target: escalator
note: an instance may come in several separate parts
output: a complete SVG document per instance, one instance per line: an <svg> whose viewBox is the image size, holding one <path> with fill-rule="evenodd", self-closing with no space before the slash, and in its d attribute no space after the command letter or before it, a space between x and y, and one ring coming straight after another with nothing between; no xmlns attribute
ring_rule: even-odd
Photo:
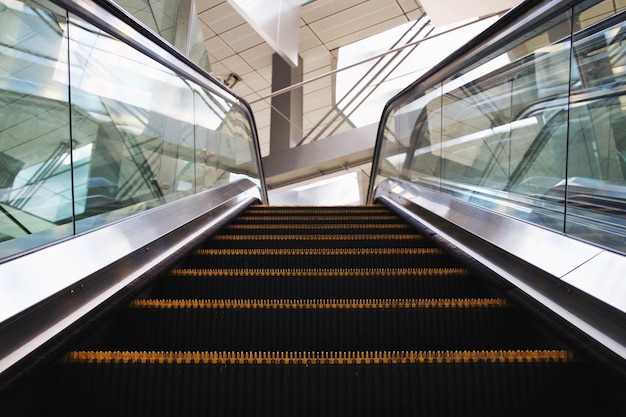
<svg viewBox="0 0 626 417"><path fill-rule="evenodd" d="M504 290L440 245L426 229L419 231L381 204L356 207L277 207L253 205L209 238L107 319L93 323L89 334L84 334L48 368L25 382L21 389L8 392L0 403L0 415L122 416L127 415L176 416L351 416L447 416L458 415L541 416L624 415L619 402L626 382L596 361L559 330L502 295Z"/></svg>

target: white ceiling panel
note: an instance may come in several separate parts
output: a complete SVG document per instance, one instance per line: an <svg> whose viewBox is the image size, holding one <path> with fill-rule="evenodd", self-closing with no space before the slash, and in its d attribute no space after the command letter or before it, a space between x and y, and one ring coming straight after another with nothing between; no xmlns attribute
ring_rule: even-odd
<svg viewBox="0 0 626 417"><path fill-rule="evenodd" d="M329 66L331 61L331 55L328 49L325 46L321 45L317 47L301 53L301 57L303 58L303 71L305 74L323 67Z"/></svg>
<svg viewBox="0 0 626 417"><path fill-rule="evenodd" d="M404 12L407 13L416 10L420 9L420 6L416 0L397 0L398 3Z"/></svg>
<svg viewBox="0 0 626 417"><path fill-rule="evenodd" d="M240 55L234 55L221 60L221 63L230 69L230 71L239 74L244 74L253 71L253 69Z"/></svg>
<svg viewBox="0 0 626 417"><path fill-rule="evenodd" d="M243 82L238 82L237 84L233 86L232 90L241 97L245 99L247 101L249 101L258 97L258 96L254 91L253 89Z"/></svg>
<svg viewBox="0 0 626 417"><path fill-rule="evenodd" d="M248 62L250 66L258 70L258 69L266 67L271 66L272 62L272 56L274 52L273 49L266 43L264 42L249 49L247 49L239 52L239 54L242 58Z"/></svg>
<svg viewBox="0 0 626 417"><path fill-rule="evenodd" d="M345 36L359 31L370 26L374 26L383 21L391 19L398 16L403 16L403 12L396 2L385 2L385 6L380 5L380 2L368 2L360 4L348 10L343 11L312 23L309 25L321 39L325 43L339 39Z"/></svg>
<svg viewBox="0 0 626 417"><path fill-rule="evenodd" d="M305 22L310 23L314 22L346 10L363 3L367 3L368 0L343 0L339 1L335 0L317 0L303 7L301 14L301 17Z"/></svg>
<svg viewBox="0 0 626 417"><path fill-rule="evenodd" d="M217 62L212 62L211 65L211 72L215 75L219 77L223 77L231 73L230 69L220 62L219 61Z"/></svg>
<svg viewBox="0 0 626 417"><path fill-rule="evenodd" d="M260 92L266 89L270 90L270 83L257 72L256 71L252 71L247 73L239 74L248 85L256 91Z"/></svg>
<svg viewBox="0 0 626 417"><path fill-rule="evenodd" d="M272 77L272 73L271 60L270 61L270 65L261 68L257 68L256 71L259 74L266 80L271 84Z"/></svg>
<svg viewBox="0 0 626 417"><path fill-rule="evenodd" d="M324 89L330 89L332 85L332 77L325 77L305 84L303 88L304 94L310 94L317 91Z"/></svg>
<svg viewBox="0 0 626 417"><path fill-rule="evenodd" d="M327 110L332 106L332 97L327 94L319 94L319 91L311 94L304 95L304 108L306 113L307 113L324 108Z"/></svg>
<svg viewBox="0 0 626 417"><path fill-rule="evenodd" d="M200 24L202 35L203 33L203 40L204 40L208 39L217 35L215 33L205 22L198 19Z"/></svg>
<svg viewBox="0 0 626 417"><path fill-rule="evenodd" d="M244 19L228 4L225 1L216 6L199 14L200 19L206 23L215 32L219 34L246 23Z"/></svg>
<svg viewBox="0 0 626 417"><path fill-rule="evenodd" d="M248 25L241 25L220 34L220 38L230 46L234 51L244 51L264 43L263 39L254 31L251 31Z"/></svg>
<svg viewBox="0 0 626 417"><path fill-rule="evenodd" d="M375 25L366 27L361 30L360 31L345 35L345 36L326 43L326 46L331 49L336 49L361 40L390 29L392 29L408 22L407 18L403 15L384 21L380 22Z"/></svg>
<svg viewBox="0 0 626 417"><path fill-rule="evenodd" d="M220 4L225 2L225 0L196 0L196 9L198 13L199 14Z"/></svg>
<svg viewBox="0 0 626 417"><path fill-rule="evenodd" d="M218 36L215 36L211 38L204 41L206 47L209 54L214 57L219 61L231 56L235 55L235 51L228 45Z"/></svg>
<svg viewBox="0 0 626 417"><path fill-rule="evenodd" d="M299 35L299 49L300 53L319 46L323 44L321 41L308 25L305 25L300 28Z"/></svg>

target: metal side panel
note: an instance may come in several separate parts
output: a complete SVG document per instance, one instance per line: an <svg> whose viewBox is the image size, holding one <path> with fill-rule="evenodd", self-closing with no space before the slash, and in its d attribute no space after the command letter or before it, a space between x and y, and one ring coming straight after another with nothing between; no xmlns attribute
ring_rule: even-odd
<svg viewBox="0 0 626 417"><path fill-rule="evenodd" d="M626 280L623 275L626 270L626 257L516 219L478 207L427 188L397 179L387 179L376 187L375 199L384 203L407 218L411 218L427 227L556 314L622 358L626 360Z"/></svg>
<svg viewBox="0 0 626 417"><path fill-rule="evenodd" d="M261 199L258 187L248 179L229 184L185 198L44 248L37 251L0 264L0 374L111 296L174 254L215 230L250 204Z"/></svg>

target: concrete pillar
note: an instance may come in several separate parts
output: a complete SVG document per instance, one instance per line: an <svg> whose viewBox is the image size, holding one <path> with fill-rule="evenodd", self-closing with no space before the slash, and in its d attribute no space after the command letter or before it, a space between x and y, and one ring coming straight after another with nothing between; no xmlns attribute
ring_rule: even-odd
<svg viewBox="0 0 626 417"><path fill-rule="evenodd" d="M303 88L300 87L271 98L270 137L270 154L283 150L289 149L300 141L303 136ZM293 68L278 54L274 52L272 64L272 92L274 92L303 81L302 68L302 58L298 57L299 66Z"/></svg>

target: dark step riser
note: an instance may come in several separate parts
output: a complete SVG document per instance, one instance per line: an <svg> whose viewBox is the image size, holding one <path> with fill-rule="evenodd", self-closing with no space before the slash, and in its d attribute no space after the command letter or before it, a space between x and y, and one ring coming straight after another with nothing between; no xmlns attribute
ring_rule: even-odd
<svg viewBox="0 0 626 417"><path fill-rule="evenodd" d="M240 255L190 256L185 263L185 268L323 268L377 268L383 266L387 268L440 268L461 267L460 263L453 260L449 255L443 254L426 255L422 256L409 254L410 255L388 255L384 256L368 255L354 255L350 256L340 255Z"/></svg>
<svg viewBox="0 0 626 417"><path fill-rule="evenodd" d="M546 349L560 348L560 345L539 338L534 328L522 321L515 310L504 307L485 308L363 309L187 309L140 308L130 309L120 320L118 337L85 348L92 350L155 350L184 351L188 350L213 351L288 351L453 350Z"/></svg>
<svg viewBox="0 0 626 417"><path fill-rule="evenodd" d="M321 276L301 277L168 277L160 282L157 288L150 292L150 298L163 298L182 299L186 298L243 299L364 299L387 298L391 299L408 298L470 298L491 297L490 292L473 276L461 275L451 276L357 277L325 277Z"/></svg>
<svg viewBox="0 0 626 417"><path fill-rule="evenodd" d="M63 365L59 372L60 377L50 389L58 403L41 411L47 414L69 416L127 416L150 415L185 416L286 416L290 417L371 416L567 416L598 415L606 404L594 400L598 395L575 364L567 363L539 363L487 364L411 364L385 366L375 365L168 365L143 364L125 365ZM71 387L71 396L64 395L66 387Z"/></svg>
<svg viewBox="0 0 626 417"><path fill-rule="evenodd" d="M241 237L226 239L217 239L209 240L203 243L202 248L209 249L253 249L276 248L308 249L319 248L332 249L355 248L414 248L431 247L432 243L424 239L407 238L391 239L358 238L354 239L341 238L333 239L293 239L288 236L278 239L257 239Z"/></svg>

